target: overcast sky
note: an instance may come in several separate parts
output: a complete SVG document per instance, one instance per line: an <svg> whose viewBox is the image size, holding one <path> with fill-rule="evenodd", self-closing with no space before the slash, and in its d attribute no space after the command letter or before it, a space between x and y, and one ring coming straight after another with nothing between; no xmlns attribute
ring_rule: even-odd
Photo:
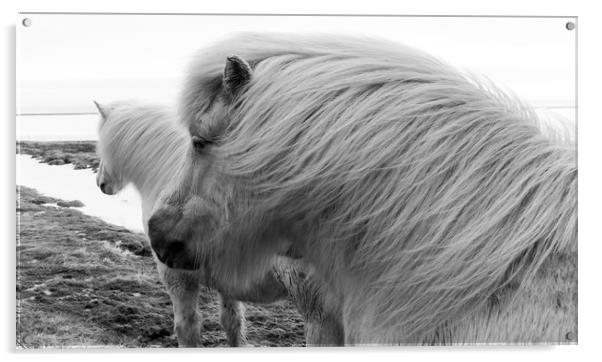
<svg viewBox="0 0 602 362"><path fill-rule="evenodd" d="M430 52L456 65L484 74L513 91L537 107L573 107L575 102L575 31L567 31L565 23L574 19L550 18L438 18L394 17L315 17L158 15L42 15L20 15L31 19L31 27L18 26L17 41L18 113L93 112L91 100L108 101L125 98L143 98L170 104L176 97L180 78L192 54L198 49L234 31L312 32L374 35L395 40Z"/></svg>

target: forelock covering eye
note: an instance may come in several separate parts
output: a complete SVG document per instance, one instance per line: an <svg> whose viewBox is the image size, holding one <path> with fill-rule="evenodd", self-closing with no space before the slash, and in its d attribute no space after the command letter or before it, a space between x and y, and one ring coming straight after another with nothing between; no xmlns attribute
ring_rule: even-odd
<svg viewBox="0 0 602 362"><path fill-rule="evenodd" d="M200 136L191 136L192 144L196 152L202 152L202 151L207 145L211 143L210 141Z"/></svg>

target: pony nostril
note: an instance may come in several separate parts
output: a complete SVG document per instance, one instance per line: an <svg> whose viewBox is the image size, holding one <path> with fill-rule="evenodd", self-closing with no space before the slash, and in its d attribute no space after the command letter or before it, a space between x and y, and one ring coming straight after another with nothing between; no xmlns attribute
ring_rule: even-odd
<svg viewBox="0 0 602 362"><path fill-rule="evenodd" d="M148 221L148 234L151 246L158 260L169 268L190 269L197 269L196 262L189 252L189 248L187 242L177 237L178 234L173 234L174 230L172 223L173 219L168 217L165 211L157 211Z"/></svg>
<svg viewBox="0 0 602 362"><path fill-rule="evenodd" d="M174 240L174 241L169 242L167 249L168 253L171 254L178 254L186 251L186 244L182 241L178 240Z"/></svg>
<svg viewBox="0 0 602 362"><path fill-rule="evenodd" d="M105 187L106 189L106 183L102 182L101 181L99 188L100 186L101 191L104 193L106 193Z"/></svg>

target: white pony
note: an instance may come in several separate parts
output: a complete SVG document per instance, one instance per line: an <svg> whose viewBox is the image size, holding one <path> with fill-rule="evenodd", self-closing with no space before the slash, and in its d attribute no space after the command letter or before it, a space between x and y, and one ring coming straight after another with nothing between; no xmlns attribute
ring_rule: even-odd
<svg viewBox="0 0 602 362"><path fill-rule="evenodd" d="M256 280L248 288L227 287L218 283L205 270L191 271L172 269L155 258L160 277L167 289L173 304L176 335L180 346L189 347L201 346L200 325L198 310L198 298L201 284L218 290L220 294L221 322L231 346L241 346L246 344L244 325L244 307L238 300L260 303L271 303L285 298L290 295L305 319L307 345L340 345L343 341L338 318L324 310L318 290L306 276L301 263L279 256L272 265L272 269ZM176 118L167 108L138 102L119 102L103 106L95 103L100 113L98 152L101 158L96 184L105 194L114 195L131 182L141 194L145 232L149 214L160 193L175 175L181 172L188 149L188 134L172 120Z"/></svg>
<svg viewBox="0 0 602 362"><path fill-rule="evenodd" d="M289 242L315 270L332 305L340 307L346 344L470 343L483 342L576 342L577 171L574 144L555 138L530 109L483 81L467 75L425 53L388 41L344 37L242 34L203 50L191 66L181 102L181 118L193 149L148 222L152 248L173 267L210 269L215 278L232 285L246 285L269 269L272 258Z"/></svg>

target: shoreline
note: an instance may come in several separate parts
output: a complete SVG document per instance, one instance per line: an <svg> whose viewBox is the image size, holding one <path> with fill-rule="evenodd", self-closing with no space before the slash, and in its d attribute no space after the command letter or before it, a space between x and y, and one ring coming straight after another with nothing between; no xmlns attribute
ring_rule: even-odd
<svg viewBox="0 0 602 362"><path fill-rule="evenodd" d="M96 151L96 141L16 141L16 154L23 154L30 155L39 162L51 165L57 165L72 164L75 169L90 169L96 173L100 161Z"/></svg>

